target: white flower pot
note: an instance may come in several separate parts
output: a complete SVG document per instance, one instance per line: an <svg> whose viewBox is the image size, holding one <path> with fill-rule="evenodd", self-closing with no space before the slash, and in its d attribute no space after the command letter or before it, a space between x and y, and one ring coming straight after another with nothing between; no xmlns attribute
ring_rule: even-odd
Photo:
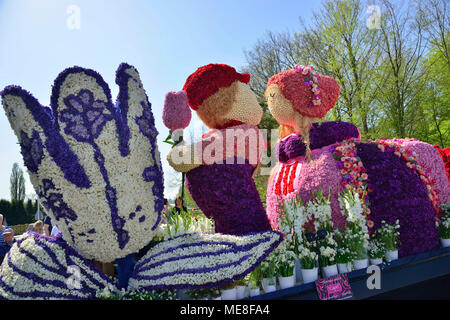
<svg viewBox="0 0 450 320"><path fill-rule="evenodd" d="M448 239L440 238L440 241L443 248L448 247L450 246L450 239Z"/></svg>
<svg viewBox="0 0 450 320"><path fill-rule="evenodd" d="M250 288L250 297L252 297L260 295L260 289L258 288L254 289Z"/></svg>
<svg viewBox="0 0 450 320"><path fill-rule="evenodd" d="M368 267L369 259L367 258L364 259L356 260L353 261L353 266L355 270L358 270L363 269Z"/></svg>
<svg viewBox="0 0 450 320"><path fill-rule="evenodd" d="M265 293L268 293L276 291L276 285L267 285L265 289Z"/></svg>
<svg viewBox="0 0 450 320"><path fill-rule="evenodd" d="M326 266L327 267L322 267L322 273L325 278L327 278L338 274L338 271L337 266L335 263L334 265Z"/></svg>
<svg viewBox="0 0 450 320"><path fill-rule="evenodd" d="M264 292L268 292L268 286L272 286L270 285L269 284L269 283L271 279L267 278L263 278L262 281L262 287L264 291ZM273 277L273 287L276 287L276 277Z"/></svg>
<svg viewBox="0 0 450 320"><path fill-rule="evenodd" d="M236 288L232 288L232 289L221 290L221 300L236 300L237 298L237 292Z"/></svg>
<svg viewBox="0 0 450 320"><path fill-rule="evenodd" d="M301 269L301 264L300 260L296 260L295 263L294 273L296 277L296 282L303 282L302 274Z"/></svg>
<svg viewBox="0 0 450 320"><path fill-rule="evenodd" d="M390 251L389 249L386 253L386 260L389 261L397 260L398 258L398 250Z"/></svg>
<svg viewBox="0 0 450 320"><path fill-rule="evenodd" d="M301 269L302 276L303 280L304 283L308 283L313 282L318 279L318 267L317 267L313 269Z"/></svg>
<svg viewBox="0 0 450 320"><path fill-rule="evenodd" d="M352 267L351 263L338 263L337 265L339 273L341 274L350 272L352 271Z"/></svg>
<svg viewBox="0 0 450 320"><path fill-rule="evenodd" d="M237 286L236 289L236 298L239 299L243 299L245 298L245 294L246 286Z"/></svg>
<svg viewBox="0 0 450 320"><path fill-rule="evenodd" d="M371 265L378 265L383 263L383 259L381 258L376 258L374 259L370 258L370 261Z"/></svg>
<svg viewBox="0 0 450 320"><path fill-rule="evenodd" d="M289 288L295 286L295 275L293 274L292 276L284 277L278 277L281 290L282 289L284 289Z"/></svg>

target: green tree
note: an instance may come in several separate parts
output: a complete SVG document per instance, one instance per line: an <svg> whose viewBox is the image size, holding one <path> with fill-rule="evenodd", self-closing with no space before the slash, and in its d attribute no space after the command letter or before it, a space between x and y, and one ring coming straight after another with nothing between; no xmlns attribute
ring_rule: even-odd
<svg viewBox="0 0 450 320"><path fill-rule="evenodd" d="M12 200L14 201L11 201L11 217L8 222L11 225L30 223L34 221L34 219L30 219L27 215L25 207L23 201L16 200Z"/></svg>
<svg viewBox="0 0 450 320"><path fill-rule="evenodd" d="M23 172L17 163L14 163L12 168L12 172L10 178L10 189L11 201L23 201L25 196L25 180L23 174Z"/></svg>
<svg viewBox="0 0 450 320"><path fill-rule="evenodd" d="M442 70L446 67L448 72L450 72L450 40L449 36L450 26L450 10L448 0L415 0L418 13L419 22L423 27L426 36L429 40L431 46L435 52L439 52L445 65Z"/></svg>
<svg viewBox="0 0 450 320"><path fill-rule="evenodd" d="M25 205L25 209L27 220L32 221L36 220L35 219L35 215L37 210L37 201L33 201L32 199L28 199Z"/></svg>
<svg viewBox="0 0 450 320"><path fill-rule="evenodd" d="M424 89L420 96L421 98L420 106L423 113L423 117L424 121L419 121L422 125L422 130L416 133L416 137L434 144L438 144L444 148L450 146L450 72L447 67L446 58L439 49L435 47L426 57L424 62L428 71L423 81ZM450 32L447 36L449 38Z"/></svg>
<svg viewBox="0 0 450 320"><path fill-rule="evenodd" d="M2 199L0 201L0 214L2 214L8 225L10 224L9 220L11 217L11 205L10 201Z"/></svg>
<svg viewBox="0 0 450 320"><path fill-rule="evenodd" d="M399 138L414 134L421 109L416 107L419 102L425 73L425 68L421 60L426 48L423 36L422 27L415 16L412 9L394 5L389 1L383 0L383 13L380 31L382 35L380 45L384 53L382 62L378 70L378 80L376 84L380 90L376 98L382 107L385 117L385 123L390 128L389 132Z"/></svg>
<svg viewBox="0 0 450 320"><path fill-rule="evenodd" d="M258 40L252 49L244 52L248 64L241 70L251 74L250 86L257 96L260 103L265 103L264 93L266 89L270 77L284 70L292 68L296 64L303 60L301 56L303 51L299 43L295 41L292 35L288 32L280 33L267 32L264 38ZM265 112L267 111L266 105L262 105Z"/></svg>

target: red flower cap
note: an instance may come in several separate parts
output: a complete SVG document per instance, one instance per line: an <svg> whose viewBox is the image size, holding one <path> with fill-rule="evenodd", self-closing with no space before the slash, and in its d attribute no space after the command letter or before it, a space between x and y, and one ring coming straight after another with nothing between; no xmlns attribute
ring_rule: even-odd
<svg viewBox="0 0 450 320"><path fill-rule="evenodd" d="M238 73L233 67L223 64L209 64L198 68L193 74L188 77L184 85L183 89L187 94L190 107L194 110L197 110L204 100L216 93L220 88L229 87L233 82L238 81L242 82L246 84L250 81L250 75L247 73Z"/></svg>
<svg viewBox="0 0 450 320"><path fill-rule="evenodd" d="M314 96L310 86L305 85L306 76L294 69L290 69L281 72L269 78L268 87L272 84L275 84L279 86L285 98L291 102L295 110L304 116L315 118L323 118L329 110L333 107L337 100L339 95L339 86L336 80L330 77L318 74L315 75L317 78L319 86L321 104L316 106L310 106Z"/></svg>

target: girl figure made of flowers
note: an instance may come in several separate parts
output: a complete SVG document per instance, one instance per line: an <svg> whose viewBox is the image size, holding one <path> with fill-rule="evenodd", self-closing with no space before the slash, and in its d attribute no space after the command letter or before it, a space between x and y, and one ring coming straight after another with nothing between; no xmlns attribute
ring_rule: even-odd
<svg viewBox="0 0 450 320"><path fill-rule="evenodd" d="M382 220L392 223L399 218L400 224L400 257L438 248L440 242L433 222L440 217L439 204L450 200L450 190L443 163L433 146L414 139L397 139L363 143L358 128L350 123L337 121L319 122L334 105L338 99L339 87L336 80L313 72L312 67L297 65L292 69L281 72L271 77L265 93L270 111L280 125L280 141L277 147L279 160L268 184L267 197L267 212L272 225L276 229L278 219L280 199L288 199L300 194L302 200L309 200L313 191L320 190L326 195L330 192L333 225L341 229L345 226L345 218L339 207L338 194L349 188L353 188L360 196L369 231L379 228Z"/></svg>
<svg viewBox="0 0 450 320"><path fill-rule="evenodd" d="M196 111L199 118L212 130L202 136L202 140L192 145L180 144L173 148L167 158L170 165L177 171L186 173L186 185L194 201L207 217L213 217L215 222L215 230L220 233L238 235L271 230L270 224L268 220L252 176L256 170L266 146L266 142L257 127L262 117L263 112L257 101L256 97L247 84L250 79L250 75L245 73L238 73L234 68L224 64L211 64L200 67L188 77L183 88L187 95L189 106Z"/></svg>

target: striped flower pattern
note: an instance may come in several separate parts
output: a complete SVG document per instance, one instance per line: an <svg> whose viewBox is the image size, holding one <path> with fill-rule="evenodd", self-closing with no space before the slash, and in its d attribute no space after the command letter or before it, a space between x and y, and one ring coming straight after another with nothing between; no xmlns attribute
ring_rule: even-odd
<svg viewBox="0 0 450 320"><path fill-rule="evenodd" d="M253 270L273 250L280 244L283 238L280 233L273 231L249 234L244 236L237 236L209 233L201 233L185 234L159 244L153 249L136 264L134 272L130 280L130 289L135 290L142 288L148 290L161 289L176 289L185 288L189 289L214 287L240 279Z"/></svg>
<svg viewBox="0 0 450 320"><path fill-rule="evenodd" d="M112 280L100 272L87 260L78 253L60 237L56 238L49 238L33 232L28 232L19 238L6 256L0 268L0 298L9 299L95 299L96 292L106 287L115 289L115 285Z"/></svg>

